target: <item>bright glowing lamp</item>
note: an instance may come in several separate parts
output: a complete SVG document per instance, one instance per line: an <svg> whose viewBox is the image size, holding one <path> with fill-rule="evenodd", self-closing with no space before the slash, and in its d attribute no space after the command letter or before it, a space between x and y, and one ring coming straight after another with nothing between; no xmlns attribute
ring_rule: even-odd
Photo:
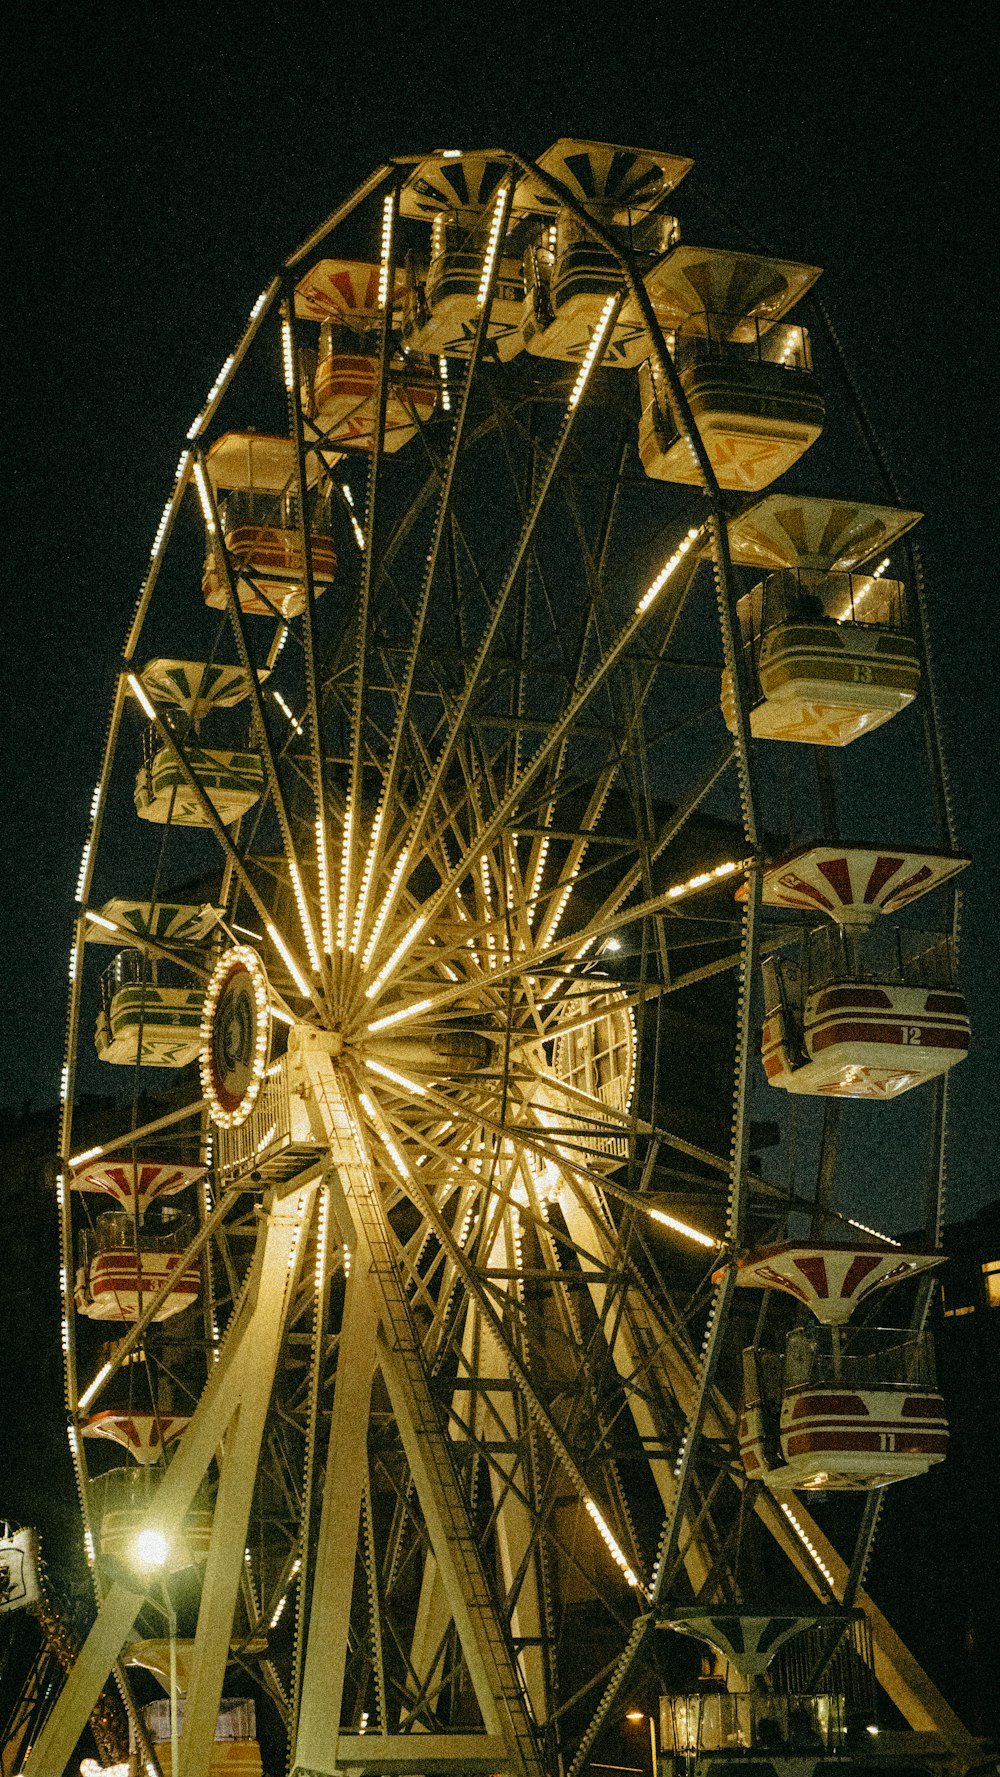
<svg viewBox="0 0 1000 1777"><path fill-rule="evenodd" d="M133 1560L136 1566L145 1569L153 1569L162 1568L166 1563L169 1551L167 1539L162 1532L151 1528L146 1528L137 1535L133 1547Z"/></svg>

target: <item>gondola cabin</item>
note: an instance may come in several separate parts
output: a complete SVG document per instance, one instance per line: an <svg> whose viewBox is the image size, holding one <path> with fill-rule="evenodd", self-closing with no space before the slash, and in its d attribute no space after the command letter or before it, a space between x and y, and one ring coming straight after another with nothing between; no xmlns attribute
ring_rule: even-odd
<svg viewBox="0 0 1000 1777"><path fill-rule="evenodd" d="M100 1060L117 1065L145 1065L172 1068L184 1067L197 1057L204 992L174 965L148 960L142 952L130 949L119 952L101 978L101 1004L95 1028L95 1044Z"/></svg>
<svg viewBox="0 0 1000 1777"><path fill-rule="evenodd" d="M408 351L448 357L469 356L491 280L492 295L484 345L485 353L505 362L522 349L519 327L524 301L524 278L520 256L505 253L504 244L509 218L510 174L506 161L483 154L434 154L418 165L401 192L400 215L430 222L430 258L426 268L409 267L402 336Z"/></svg>
<svg viewBox="0 0 1000 1777"><path fill-rule="evenodd" d="M184 1269L184 1253L195 1231L191 1219L176 1210L165 1210L155 1223L148 1219L139 1225L127 1211L109 1211L97 1216L94 1227L81 1232L74 1293L78 1312L93 1320L134 1322L167 1283L171 1287L153 1318L162 1322L192 1305L200 1294L200 1273L197 1265Z"/></svg>
<svg viewBox="0 0 1000 1777"><path fill-rule="evenodd" d="M729 524L733 560L758 561L762 553L782 562L738 601L738 615L750 696L750 730L757 738L835 746L846 745L892 718L914 700L920 683L919 654L909 626L905 588L899 579L886 575L890 557L884 552L918 519L920 514L851 502L774 495ZM729 671L723 678L722 706L729 727L736 726Z"/></svg>
<svg viewBox="0 0 1000 1777"><path fill-rule="evenodd" d="M879 915L891 914L952 879L970 860L957 854L882 845L820 843L799 848L767 866L761 887L764 904L829 915L830 923L805 935L798 959L773 955L763 961L765 1011L762 1050L768 1081L791 1092L874 1098L893 1097L949 1069L967 1053L970 1035L964 999L956 987L953 947L947 935L884 924Z"/></svg>
<svg viewBox="0 0 1000 1777"><path fill-rule="evenodd" d="M318 464L315 455L307 455L308 559L303 541L296 453L292 439L252 433L227 433L212 446L207 456L207 473L216 492L224 556L219 553L216 540L209 536L202 583L206 604L217 609L226 609L231 583L243 612L286 620L302 612L307 596L306 561L311 569L313 596L320 596L333 581L336 565L328 497L317 489Z"/></svg>
<svg viewBox="0 0 1000 1777"><path fill-rule="evenodd" d="M153 1466L117 1466L90 1480L88 1487L91 1520L95 1527L95 1546L99 1561L110 1564L106 1572L133 1577L142 1570L142 1551L139 1539L144 1529L156 1527L156 1501L164 1469ZM181 1530L169 1537L165 1572L178 1573L203 1562L208 1556L214 1515L205 1490L201 1489L184 1517Z"/></svg>
<svg viewBox="0 0 1000 1777"><path fill-rule="evenodd" d="M932 1336L907 1329L848 1325L854 1310L873 1293L904 1282L942 1263L941 1253L830 1242L784 1243L751 1252L736 1262L738 1286L776 1289L807 1306L817 1324L791 1330L780 1353L755 1346L743 1352L744 1386L739 1425L741 1455L747 1475L775 1487L809 1491L870 1489L922 1474L946 1455L948 1431L943 1401L936 1385Z"/></svg>
<svg viewBox="0 0 1000 1777"><path fill-rule="evenodd" d="M799 1614L764 1610L751 1604L732 1606L713 1604L668 1607L656 1627L704 1643L698 1691L660 1696L658 1777L833 1777L838 1771L849 1777L858 1770L848 1756L851 1721L872 1722L875 1710L871 1633L864 1613L826 1607Z"/></svg>
<svg viewBox="0 0 1000 1777"><path fill-rule="evenodd" d="M41 1597L40 1568L38 1534L34 1528L24 1527L16 1529L4 1520L0 1520L0 1615L37 1605Z"/></svg>
<svg viewBox="0 0 1000 1777"><path fill-rule="evenodd" d="M262 1777L261 1751L256 1735L255 1703L250 1699L222 1697L213 1741L206 1769L208 1777ZM170 1698L157 1698L142 1709L143 1721L151 1744L158 1756L163 1770L170 1771ZM178 1732L183 1731L184 1697L182 1693L177 1702Z"/></svg>
<svg viewBox="0 0 1000 1777"><path fill-rule="evenodd" d="M146 732L143 764L137 775L134 796L137 817L158 824L209 827L212 822L201 797L190 783L175 748L168 743L158 744L156 732ZM260 756L253 751L229 749L208 749L188 742L184 748L184 758L206 799L224 826L234 823L259 801L264 789L264 768Z"/></svg>
<svg viewBox="0 0 1000 1777"><path fill-rule="evenodd" d="M819 437L824 421L824 403L813 373L807 329L783 318L820 274L814 267L721 249L703 248L681 243L645 279L693 419L718 482L724 489L751 491L764 488L784 474ZM664 372L653 357L640 368L640 456L647 476L697 486L702 479L697 457L671 405Z"/></svg>
<svg viewBox="0 0 1000 1777"><path fill-rule="evenodd" d="M945 1458L949 1436L944 1404L936 1383L931 1335L884 1328L847 1329L823 1326L791 1331L781 1354L749 1348L744 1352L744 1390L738 1429L742 1461L748 1476L776 1488L809 1491L866 1490L920 1475Z"/></svg>
<svg viewBox="0 0 1000 1777"><path fill-rule="evenodd" d="M635 369L649 353L642 313L630 296L620 259L576 211L560 201L542 181L529 173L518 186L514 204L539 218L525 257L525 298L521 327L522 343L535 355L576 363L585 357L598 329L609 329L600 339L604 366ZM538 168L559 180L593 221L633 254L641 273L656 264L679 237L676 219L660 213L660 207L692 163L670 154L562 139L541 157Z"/></svg>
<svg viewBox="0 0 1000 1777"><path fill-rule="evenodd" d="M889 932L882 943L874 935L820 929L809 934L802 963L779 957L767 957L762 964L765 1010L761 1050L768 1083L792 1093L875 1099L893 1098L946 1072L965 1057L971 1040L965 999L957 989L952 948L947 937L909 930Z"/></svg>
<svg viewBox="0 0 1000 1777"><path fill-rule="evenodd" d="M381 327L383 310L380 294L381 267L347 260L322 260L296 288L296 314L320 322L318 355L311 383L304 391L306 410L327 443L339 450L372 450L376 442ZM432 416L438 401L439 383L428 359L395 351L389 362L382 450L392 453L403 447ZM401 283L393 293L394 310L405 303L405 286Z"/></svg>

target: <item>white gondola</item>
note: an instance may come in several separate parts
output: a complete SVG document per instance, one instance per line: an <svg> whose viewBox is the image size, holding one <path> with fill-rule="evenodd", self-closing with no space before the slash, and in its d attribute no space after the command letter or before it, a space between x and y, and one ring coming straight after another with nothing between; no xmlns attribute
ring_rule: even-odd
<svg viewBox="0 0 1000 1777"><path fill-rule="evenodd" d="M101 1005L95 1025L95 1043L100 1060L116 1065L146 1065L170 1068L184 1067L197 1057L204 991L187 983L176 965L150 961L138 949L120 951L101 977Z"/></svg>
<svg viewBox="0 0 1000 1777"><path fill-rule="evenodd" d="M35 1529L28 1527L16 1529L3 1520L0 1524L0 1615L25 1609L37 1603L41 1596L38 1536Z"/></svg>
<svg viewBox="0 0 1000 1777"><path fill-rule="evenodd" d="M790 1331L781 1354L756 1345L744 1351L744 1391L739 1424L741 1455L748 1475L772 1487L806 1491L865 1490L921 1475L947 1454L948 1430L944 1404L936 1384L932 1336L906 1329L847 1325L853 1312L872 1293L910 1279L941 1262L941 1254L824 1242L786 1243L752 1252L737 1262L737 1283L745 1287L778 1289L807 1306L818 1324Z"/></svg>
<svg viewBox="0 0 1000 1777"><path fill-rule="evenodd" d="M768 569L766 577L737 603L751 697L750 728L755 737L841 747L884 723L914 700L920 681L919 656L908 622L905 588L897 578L885 577L891 546L920 519L919 513L854 501L774 494L729 522L730 548L735 562ZM730 728L735 720L729 670L723 676L722 707Z"/></svg>
<svg viewBox="0 0 1000 1777"><path fill-rule="evenodd" d="M971 1038L964 996L957 990L952 943L946 935L901 928L875 929L878 913L901 907L949 879L969 861L965 858L903 847L817 846L804 848L771 866L765 875L764 898L772 904L827 912L836 925L815 929L805 938L801 962L772 955L763 961L765 1012L761 1053L769 1083L793 1093L881 1099L897 1096L950 1069L966 1056Z"/></svg>
<svg viewBox="0 0 1000 1777"><path fill-rule="evenodd" d="M504 362L522 349L519 326L524 300L524 277L520 258L506 253L501 233L504 211L509 209L509 167L504 160L482 154L438 153L419 163L400 194L401 216L431 223L429 264L409 270L402 336L408 351L458 357L468 356L483 306L484 273L493 268L493 292L486 337L488 350Z"/></svg>
<svg viewBox="0 0 1000 1777"><path fill-rule="evenodd" d="M147 1220L140 1225L128 1211L108 1211L97 1217L93 1228L81 1232L75 1286L77 1311L94 1321L136 1321L160 1291L170 1286L153 1319L161 1322L189 1308L199 1297L201 1282L198 1264L185 1266L184 1255L194 1233L193 1221L176 1210L164 1210L158 1224Z"/></svg>
<svg viewBox="0 0 1000 1777"><path fill-rule="evenodd" d="M234 823L259 801L264 789L264 766L258 753L240 749L210 749L186 742L183 755L191 771L224 826ZM157 746L148 734L144 763L137 774L134 797L138 818L158 824L205 827L211 824L201 800L188 781L176 749L168 743Z"/></svg>
<svg viewBox="0 0 1000 1777"><path fill-rule="evenodd" d="M647 276L646 283L701 439L721 487L744 491L765 488L791 467L821 434L826 409L814 377L807 330L783 319L820 274L816 267L728 250L680 244ZM662 368L651 359L640 370L641 417L638 448L646 473L656 479L698 485L702 480L697 458L673 411Z"/></svg>
<svg viewBox="0 0 1000 1777"><path fill-rule="evenodd" d="M215 1741L210 1753L207 1768L207 1777L262 1777L261 1751L256 1735L255 1703L250 1699L222 1697L215 1732ZM146 1704L142 1710L143 1722L153 1748L159 1757L162 1769L170 1770L171 1706L169 1696ZM176 1699L177 1732L183 1732L185 1686ZM169 1685L169 1667L164 1681Z"/></svg>
<svg viewBox="0 0 1000 1777"><path fill-rule="evenodd" d="M141 1465L115 1467L89 1481L89 1512L96 1529L95 1545L99 1560L114 1563L109 1571L133 1576L142 1571L142 1549L137 1540L145 1529L155 1528L157 1495L164 1471L161 1467ZM203 1487L185 1515L180 1532L170 1538L164 1572L177 1573L206 1561L211 1540L214 1511Z"/></svg>
<svg viewBox="0 0 1000 1777"><path fill-rule="evenodd" d="M537 217L536 235L525 256L525 299L521 328L524 345L535 355L576 363L584 357L609 302L619 302L619 311L602 349L602 362L609 367L636 368L649 353L642 314L631 300L618 258L540 178L528 173L518 184L514 208ZM661 213L662 204L693 163L681 156L609 144L561 139L539 158L538 167L561 184L594 221L631 250L644 274L659 262L678 237L676 219Z"/></svg>
<svg viewBox="0 0 1000 1777"><path fill-rule="evenodd" d="M207 455L207 473L216 491L223 542L240 607L246 613L287 619L302 612L307 597L305 559L300 522L296 452L293 439L250 433L230 433L217 440ZM320 465L311 453L307 458L307 496L309 500L309 555L314 595L319 596L333 581L336 565L328 501L315 487ZM207 605L224 610L227 604L229 576L210 535L203 572L203 592Z"/></svg>
<svg viewBox="0 0 1000 1777"><path fill-rule="evenodd" d="M376 441L381 310L379 300L380 266L349 260L323 260L296 287L296 315L320 322L319 350L311 383L303 390L307 412L326 442L342 450L372 450ZM391 453L401 449L431 417L438 401L438 382L428 359L418 355L395 354L389 365L382 449ZM405 299L405 289L401 284L393 294L394 308Z"/></svg>

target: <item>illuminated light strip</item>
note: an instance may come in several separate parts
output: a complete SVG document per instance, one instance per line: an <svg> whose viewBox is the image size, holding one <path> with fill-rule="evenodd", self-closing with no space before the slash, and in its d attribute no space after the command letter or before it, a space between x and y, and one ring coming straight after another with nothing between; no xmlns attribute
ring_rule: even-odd
<svg viewBox="0 0 1000 1777"><path fill-rule="evenodd" d="M451 412L451 397L448 385L448 376L447 359L443 356L438 356L438 363L441 388L441 401L443 411L447 413Z"/></svg>
<svg viewBox="0 0 1000 1777"><path fill-rule="evenodd" d="M384 802L378 808L373 822L369 847L363 871L349 949L352 955L356 953L370 889L375 858L385 810Z"/></svg>
<svg viewBox="0 0 1000 1777"><path fill-rule="evenodd" d="M238 924L234 921L232 924L232 931L237 932L243 935L258 943L262 941L262 935L250 929Z"/></svg>
<svg viewBox="0 0 1000 1777"><path fill-rule="evenodd" d="M325 1277L328 1219L328 1200L325 1195L320 1198L318 1218L316 1260L315 1264L315 1285L317 1292L321 1290ZM297 1571L297 1567L292 1569L293 1574Z"/></svg>
<svg viewBox="0 0 1000 1777"><path fill-rule="evenodd" d="M902 1243L886 1234L850 1217L846 1218L849 1225L878 1239L897 1249L901 1248Z"/></svg>
<svg viewBox="0 0 1000 1777"><path fill-rule="evenodd" d="M368 1024L366 1028L368 1033L372 1034L417 1015L430 1007L432 1001L427 998L403 1007Z"/></svg>
<svg viewBox="0 0 1000 1777"><path fill-rule="evenodd" d="M361 1104L400 1176L405 1181L409 1181L412 1176L399 1150L388 1133L376 1106L368 1094L361 1090L359 1097ZM345 1272L347 1269L347 1253L345 1248Z"/></svg>
<svg viewBox="0 0 1000 1777"><path fill-rule="evenodd" d="M112 1362L106 1362L91 1383L78 1400L78 1409L83 1412L111 1373L112 1369Z"/></svg>
<svg viewBox="0 0 1000 1777"><path fill-rule="evenodd" d="M288 318L283 318L281 324L282 355L284 376L286 390L290 395L294 393L295 384L292 329Z"/></svg>
<svg viewBox="0 0 1000 1777"><path fill-rule="evenodd" d="M86 1150L75 1156L70 1156L69 1165L75 1168L100 1155L104 1151L100 1145Z"/></svg>
<svg viewBox="0 0 1000 1777"><path fill-rule="evenodd" d="M88 910L86 916L88 922L114 933L119 933L122 929L116 923L97 913Z"/></svg>
<svg viewBox="0 0 1000 1777"><path fill-rule="evenodd" d="M720 1243L714 1238L658 1209L650 1208L647 1212L651 1218L664 1225L683 1236L706 1248L718 1249Z"/></svg>
<svg viewBox="0 0 1000 1777"><path fill-rule="evenodd" d="M545 941L549 942L554 938L563 914L571 896L574 883L579 871L580 863L578 862L571 871L569 880L563 889L554 911L546 926Z"/></svg>
<svg viewBox="0 0 1000 1777"><path fill-rule="evenodd" d="M297 864L291 857L288 861L288 867L313 972L318 972L320 968L320 961L300 875Z"/></svg>
<svg viewBox="0 0 1000 1777"><path fill-rule="evenodd" d="M383 1077L407 1091L421 1097L426 1097L426 1089L418 1083L384 1065L372 1059L366 1059L364 1064L367 1069Z"/></svg>
<svg viewBox="0 0 1000 1777"><path fill-rule="evenodd" d="M320 906L322 941L325 954L332 955L333 947L333 933L331 919L331 904L325 821L321 813L315 822L317 862L320 890Z"/></svg>
<svg viewBox="0 0 1000 1777"><path fill-rule="evenodd" d="M389 293L388 288L389 266L392 246L394 201L391 195L383 200L383 213L380 256L381 260L378 293L378 304L381 309L386 307Z"/></svg>
<svg viewBox="0 0 1000 1777"><path fill-rule="evenodd" d="M173 494L164 507L150 552L150 559L155 560L159 553L171 515L173 504Z"/></svg>
<svg viewBox="0 0 1000 1777"><path fill-rule="evenodd" d="M87 1558L90 1564L94 1565L96 1558L95 1548L91 1529L85 1528L83 1537Z"/></svg>
<svg viewBox="0 0 1000 1777"><path fill-rule="evenodd" d="M612 313L619 299L615 294L607 299L592 335L568 401L569 412L576 408L583 394L589 377L601 348Z"/></svg>
<svg viewBox="0 0 1000 1777"><path fill-rule="evenodd" d="M282 627L272 659L272 664L276 661L287 641L289 633L289 627L287 624Z"/></svg>
<svg viewBox="0 0 1000 1777"><path fill-rule="evenodd" d="M342 491L350 507L353 509L355 504L353 494L349 484L343 482L342 487Z"/></svg>
<svg viewBox="0 0 1000 1777"><path fill-rule="evenodd" d="M665 891L667 898L672 900L677 899L706 886L719 879L749 868L749 860L737 861L729 860L708 871L698 873L683 883L673 885Z"/></svg>
<svg viewBox="0 0 1000 1777"><path fill-rule="evenodd" d="M373 930L362 957L362 966L367 969L386 920L398 885L409 858L409 849L405 848L400 854L392 873L382 905Z"/></svg>
<svg viewBox="0 0 1000 1777"><path fill-rule="evenodd" d="M340 949L346 949L347 907L346 903L347 873L353 834L353 809L349 806L345 809L339 878L337 933L337 944Z"/></svg>
<svg viewBox="0 0 1000 1777"><path fill-rule="evenodd" d="M83 846L75 893L75 897L77 901L81 900L85 890L88 868L92 850L92 841L89 837ZM117 929L106 922L112 930Z"/></svg>
<svg viewBox="0 0 1000 1777"><path fill-rule="evenodd" d="M297 1257L303 1229L304 1208L300 1208L294 1230L290 1247L287 1268L289 1275L293 1271Z"/></svg>
<svg viewBox="0 0 1000 1777"><path fill-rule="evenodd" d="M270 285L258 296L249 313L249 321L255 320L262 311L267 301L270 289Z"/></svg>
<svg viewBox="0 0 1000 1777"><path fill-rule="evenodd" d="M278 951L303 997L310 997L310 987L276 928L271 922L266 922L265 930Z"/></svg>
<svg viewBox="0 0 1000 1777"><path fill-rule="evenodd" d="M640 1584L638 1577L629 1565L623 1552L595 1503L588 1498L584 1501L586 1510L592 1519L601 1537L630 1587L637 1588Z"/></svg>
<svg viewBox="0 0 1000 1777"><path fill-rule="evenodd" d="M210 1318L211 1324L211 1360L214 1365L220 1358L219 1340L219 1332L212 1276L210 1254L208 1258ZM200 1188L201 1194L203 1218L207 1221L213 1211L214 1205L210 1181L207 1176L202 1179ZM206 1159L210 1165L212 1160L212 1137L209 1133L206 1142Z"/></svg>
<svg viewBox="0 0 1000 1777"><path fill-rule="evenodd" d="M370 985L366 989L366 998L373 998L384 984L402 957L414 941L426 923L425 915L415 920L386 963Z"/></svg>
<svg viewBox="0 0 1000 1777"><path fill-rule="evenodd" d="M193 471L197 490L205 524L210 535L216 535L216 528L211 497L203 465L200 461L195 461Z"/></svg>
<svg viewBox="0 0 1000 1777"><path fill-rule="evenodd" d="M286 1606L288 1598L288 1594L286 1591L282 1596L270 1620L269 1626L272 1630L277 1627Z"/></svg>
<svg viewBox="0 0 1000 1777"><path fill-rule="evenodd" d="M636 615L646 610L656 597L700 535L700 528L694 527L687 532L685 537L660 571L636 606Z"/></svg>
<svg viewBox="0 0 1000 1777"><path fill-rule="evenodd" d="M62 1068L60 1078L60 1093L62 1101L65 1102L68 1093L69 1085L69 1065L67 1061Z"/></svg>
<svg viewBox="0 0 1000 1777"><path fill-rule="evenodd" d="M508 192L506 181L500 188L495 201L481 278L477 294L477 308L481 309L485 304L492 276L499 240L500 230L505 211Z"/></svg>
<svg viewBox="0 0 1000 1777"><path fill-rule="evenodd" d="M304 731L302 722L296 717L280 692L275 689L272 693L274 701L285 716L293 730L300 737Z"/></svg>
<svg viewBox="0 0 1000 1777"><path fill-rule="evenodd" d="M549 857L549 847L553 843L545 832L545 838L538 848L538 861L535 866L535 873L531 878L531 887L528 891L529 906L528 911L529 918L535 912L535 904L538 897L538 888L542 887L542 872L545 868L545 858Z"/></svg>
<svg viewBox="0 0 1000 1777"><path fill-rule="evenodd" d="M351 512L350 519L354 536L360 551L363 553L365 549L365 539L364 532L355 514Z"/></svg>
<svg viewBox="0 0 1000 1777"><path fill-rule="evenodd" d="M480 859L480 872L485 904L488 918L493 919L493 908L491 894L491 877L487 855L483 854ZM487 930L486 941L490 962L495 963L495 940L491 931Z"/></svg>
<svg viewBox="0 0 1000 1777"><path fill-rule="evenodd" d="M516 1270L523 1270L522 1220L519 1209L514 1208L512 1212L512 1231L515 1265Z"/></svg>
<svg viewBox="0 0 1000 1777"><path fill-rule="evenodd" d="M209 409L221 390L222 385L235 360L234 354L230 354L225 360L214 382L209 390L202 408L186 434L188 441L193 440L201 429L205 421Z"/></svg>
<svg viewBox="0 0 1000 1777"><path fill-rule="evenodd" d="M801 1542L811 1556L816 1566L834 1591L836 1585L834 1576L822 1559L813 1543L804 1530L792 1511L785 1502L780 1502L780 1509L791 1524Z"/></svg>
<svg viewBox="0 0 1000 1777"><path fill-rule="evenodd" d="M128 673L127 682L132 692L146 716L152 721L156 720L155 710L140 681L134 673Z"/></svg>

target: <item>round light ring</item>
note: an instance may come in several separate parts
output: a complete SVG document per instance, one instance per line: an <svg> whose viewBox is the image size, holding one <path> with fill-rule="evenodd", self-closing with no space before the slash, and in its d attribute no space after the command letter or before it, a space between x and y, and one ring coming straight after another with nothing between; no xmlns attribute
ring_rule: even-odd
<svg viewBox="0 0 1000 1777"><path fill-rule="evenodd" d="M221 1127L234 1127L244 1122L252 1111L260 1091L269 1059L271 1035L270 992L265 970L256 952L246 946L234 946L220 956L207 987L201 1022L200 1070L203 1094L208 1101L211 1120Z"/></svg>

